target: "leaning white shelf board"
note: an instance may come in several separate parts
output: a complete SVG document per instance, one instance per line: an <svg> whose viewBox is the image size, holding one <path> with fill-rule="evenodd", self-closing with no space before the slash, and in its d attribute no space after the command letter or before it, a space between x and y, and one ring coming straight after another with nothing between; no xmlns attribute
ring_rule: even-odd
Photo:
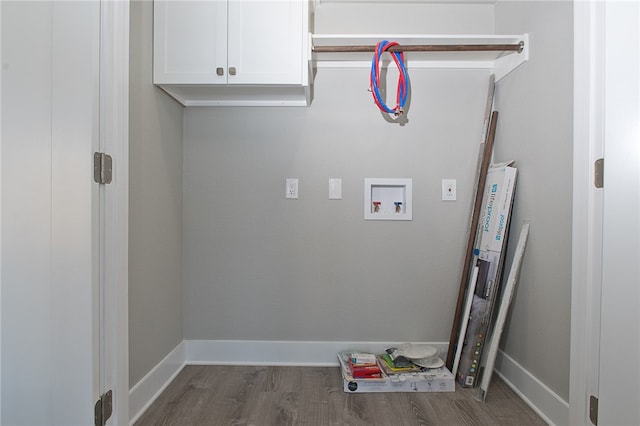
<svg viewBox="0 0 640 426"><path fill-rule="evenodd" d="M484 402L488 389L495 364L499 344L511 302L515 291L520 269L522 262L529 232L529 224L525 223L522 227L511 268L509 274L502 297L498 313L490 339L486 363L483 367L483 371L480 383L475 399Z"/></svg>
<svg viewBox="0 0 640 426"><path fill-rule="evenodd" d="M462 316L462 321L457 342L453 366L451 370L455 377L457 373L459 363L463 345L466 335L466 331L468 323L471 306L476 287L479 270L478 266L475 266L473 270L470 287L468 289Z"/></svg>

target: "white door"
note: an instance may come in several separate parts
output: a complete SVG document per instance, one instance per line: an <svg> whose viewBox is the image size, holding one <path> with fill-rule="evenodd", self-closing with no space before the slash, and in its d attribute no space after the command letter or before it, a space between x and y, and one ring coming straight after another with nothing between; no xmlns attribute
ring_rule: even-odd
<svg viewBox="0 0 640 426"><path fill-rule="evenodd" d="M575 2L574 93L574 155L572 312L571 356L570 424L591 424L592 417L601 425L640 425L640 298L640 108L640 74L639 66L640 44L640 5L636 2L591 0L584 2ZM604 157L604 187L598 190L594 185L594 160Z"/></svg>
<svg viewBox="0 0 640 426"><path fill-rule="evenodd" d="M604 79L605 83L604 124L604 171L603 247L599 383L598 423L604 425L640 425L640 129L640 4L636 2L607 1L605 5Z"/></svg>
<svg viewBox="0 0 640 426"><path fill-rule="evenodd" d="M100 8L97 2L68 3L64 2L24 2L2 1L2 10L2 378L2 424L58 425L93 424L93 406L98 390L94 367L97 357L93 315L97 300L93 238L95 233L96 189L93 184L89 160L98 143L98 114L99 28Z"/></svg>
<svg viewBox="0 0 640 426"><path fill-rule="evenodd" d="M101 343L101 329L111 330L109 323L100 325L100 317L110 322L108 299L110 278L105 263L112 257L100 236L112 233L108 223L101 227L99 218L109 218L109 211L103 201L109 199L93 180L92 157L108 131L108 105L100 104L101 79L115 75L111 69L105 73L104 40L101 47L101 29L117 15L98 1L76 2L43 2L1 1L0 5L1 25L1 139L0 144L1 184L0 188L1 292L0 424L17 425L86 425L94 423L94 404L112 370L109 342ZM126 417L126 404L119 404L115 410L121 409Z"/></svg>

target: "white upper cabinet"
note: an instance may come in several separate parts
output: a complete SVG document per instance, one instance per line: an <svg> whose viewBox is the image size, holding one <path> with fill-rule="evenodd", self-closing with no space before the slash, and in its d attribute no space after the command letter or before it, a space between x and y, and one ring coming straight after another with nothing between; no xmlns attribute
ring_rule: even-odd
<svg viewBox="0 0 640 426"><path fill-rule="evenodd" d="M308 68L307 62L308 58L303 56L303 39L309 35L303 32L303 2L299 0L260 1L230 0L228 4L229 9L228 18L228 84L303 84L303 70ZM235 74L231 71L235 68Z"/></svg>
<svg viewBox="0 0 640 426"><path fill-rule="evenodd" d="M155 0L154 5L154 84L226 84L227 38L227 0L203 1ZM215 74L218 68L223 71L222 75Z"/></svg>
<svg viewBox="0 0 640 426"><path fill-rule="evenodd" d="M154 82L184 105L308 105L309 63L310 54L308 27L309 15L307 2L298 0L210 0L206 1L156 0L154 4Z"/></svg>

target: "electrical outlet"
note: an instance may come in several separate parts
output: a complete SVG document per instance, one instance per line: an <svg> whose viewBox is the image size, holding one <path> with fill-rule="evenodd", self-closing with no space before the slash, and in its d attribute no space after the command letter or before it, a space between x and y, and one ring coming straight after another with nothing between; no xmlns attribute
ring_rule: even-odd
<svg viewBox="0 0 640 426"><path fill-rule="evenodd" d="M296 178L286 178L285 183L285 198L288 199L298 199L298 179Z"/></svg>
<svg viewBox="0 0 640 426"><path fill-rule="evenodd" d="M442 201L455 201L457 197L456 188L456 179L442 179Z"/></svg>

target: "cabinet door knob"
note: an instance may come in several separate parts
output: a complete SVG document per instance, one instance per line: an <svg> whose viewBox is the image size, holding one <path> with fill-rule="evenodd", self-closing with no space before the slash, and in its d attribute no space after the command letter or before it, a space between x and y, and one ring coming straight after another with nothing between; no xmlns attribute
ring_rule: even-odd
<svg viewBox="0 0 640 426"><path fill-rule="evenodd" d="M236 75L236 68L234 67L229 67L229 74L233 76Z"/></svg>
<svg viewBox="0 0 640 426"><path fill-rule="evenodd" d="M217 67L216 70L216 74L219 76L223 76L224 74L224 69L221 67Z"/></svg>

